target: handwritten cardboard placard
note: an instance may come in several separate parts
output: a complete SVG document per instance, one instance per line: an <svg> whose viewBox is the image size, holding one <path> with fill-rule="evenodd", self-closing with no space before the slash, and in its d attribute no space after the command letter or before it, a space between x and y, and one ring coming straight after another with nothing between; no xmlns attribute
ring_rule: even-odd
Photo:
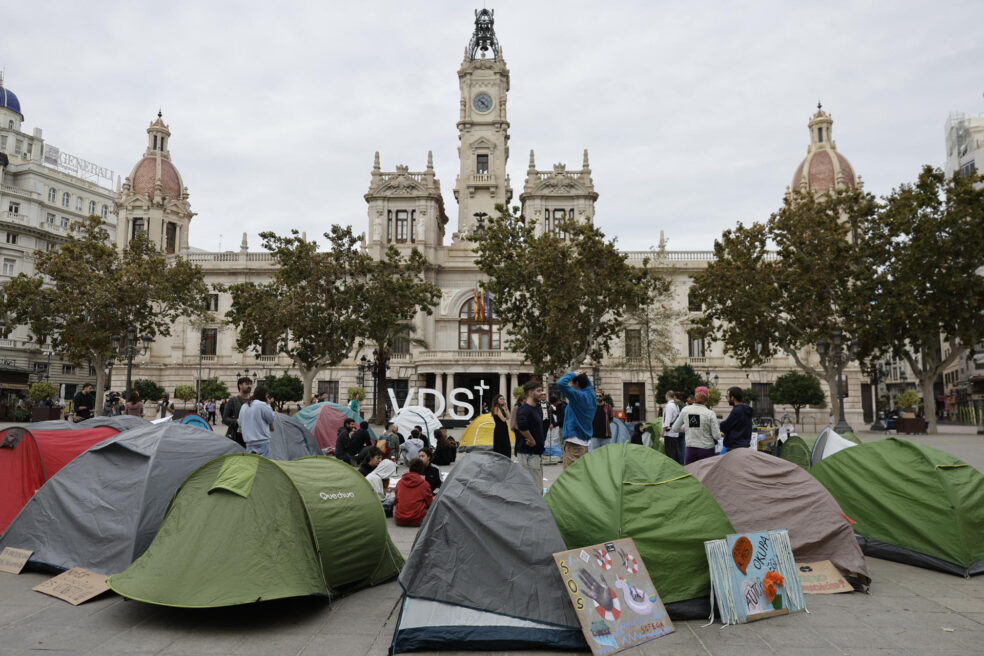
<svg viewBox="0 0 984 656"><path fill-rule="evenodd" d="M674 628L631 537L553 554L588 644L596 656L611 654L673 632Z"/></svg>
<svg viewBox="0 0 984 656"><path fill-rule="evenodd" d="M33 590L59 598L74 605L78 605L109 590L105 575L100 574L78 567L74 567L32 588Z"/></svg>
<svg viewBox="0 0 984 656"><path fill-rule="evenodd" d="M33 552L33 550L13 548L14 547L6 547L0 554L0 572L6 572L14 574L19 574L25 566Z"/></svg>
<svg viewBox="0 0 984 656"><path fill-rule="evenodd" d="M804 594L829 594L845 592L853 592L854 588L843 578L830 560L816 562L796 564Z"/></svg>

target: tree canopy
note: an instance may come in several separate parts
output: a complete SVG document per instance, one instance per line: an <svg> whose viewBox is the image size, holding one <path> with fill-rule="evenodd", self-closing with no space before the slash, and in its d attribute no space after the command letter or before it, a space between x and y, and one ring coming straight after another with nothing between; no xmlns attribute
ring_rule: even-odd
<svg viewBox="0 0 984 656"><path fill-rule="evenodd" d="M160 401L166 390L155 382L148 379L138 379L132 382L132 389L138 393L141 401ZM203 384L208 381L203 381Z"/></svg>
<svg viewBox="0 0 984 656"><path fill-rule="evenodd" d="M113 354L111 335L125 334L129 326L135 326L138 334L149 334L152 338L169 335L177 317L204 314L207 291L201 268L179 257L165 255L142 233L133 238L124 250L118 251L111 242L103 220L94 215L73 224L66 241L51 251L35 251L35 275L22 273L4 284L0 310L3 317L3 332L6 336L18 325L27 325L38 342L50 341L52 349L75 365L92 364L96 373L96 408L102 408L106 364Z"/></svg>
<svg viewBox="0 0 984 656"><path fill-rule="evenodd" d="M300 401L304 398L304 388L303 381L299 378L288 373L284 372L281 376L270 375L265 378L264 382L268 392L274 399L275 404L278 410L283 410L285 403Z"/></svg>
<svg viewBox="0 0 984 656"><path fill-rule="evenodd" d="M691 294L704 307L704 315L697 324L707 335L724 343L725 350L747 368L782 352L792 358L801 370L826 380L832 398L836 398L836 366L827 353L814 360L808 356L819 339L828 339L835 330L857 336L858 280L870 274L861 259L867 227L875 218L875 198L859 189L843 189L823 195L797 191L787 194L781 207L765 222L728 229L714 245L715 260L695 276Z"/></svg>
<svg viewBox="0 0 984 656"><path fill-rule="evenodd" d="M664 369L657 379L657 397L661 403L665 401L665 396L668 391L681 392L684 398L693 395L696 387L707 384L704 380L693 368L689 363L675 367Z"/></svg>
<svg viewBox="0 0 984 656"><path fill-rule="evenodd" d="M353 350L365 313L364 254L357 248L358 240L349 228L335 225L324 236L329 242L329 249L321 253L316 242L307 240L295 229L286 237L270 232L261 233L264 248L273 254L276 264L268 283L242 282L227 288L232 297L231 309L226 312L226 321L237 329L237 348L244 351L283 353L290 357L300 372L304 383L303 398L310 398L314 378L321 369L339 364Z"/></svg>
<svg viewBox="0 0 984 656"><path fill-rule="evenodd" d="M201 381L199 387L200 394L199 398L206 400L210 399L217 400L227 399L230 395L229 390L226 383L216 378L209 378ZM160 398L159 396L155 400Z"/></svg>
<svg viewBox="0 0 984 656"><path fill-rule="evenodd" d="M414 327L411 321L420 312L430 315L441 297L441 289L425 279L424 274L427 264L426 258L414 247L405 258L391 245L380 260L368 260L365 266L363 296L365 310L360 319L359 336L374 345L376 352L375 392L373 396L374 414L377 418L384 418L387 395L387 368L397 339L407 339L411 344L426 346L422 339L413 337Z"/></svg>
<svg viewBox="0 0 984 656"><path fill-rule="evenodd" d="M657 290L665 287L667 281L647 266L635 267L627 263L627 257L589 221L567 221L558 226L560 233L544 232L538 235L534 223L502 206L498 206L498 216L491 218L486 232L476 240L476 265L489 278L484 287L491 294L497 318L507 326L507 347L522 354L538 374L554 374L579 367L589 358L599 363L615 339L623 333L628 310L648 304Z"/></svg>
<svg viewBox="0 0 984 656"><path fill-rule="evenodd" d="M794 371L791 371L778 377L769 392L770 399L777 404L791 405L794 409L797 425L799 422L800 410L807 405L825 405L825 397L818 380L815 376Z"/></svg>
<svg viewBox="0 0 984 656"><path fill-rule="evenodd" d="M858 293L866 300L856 308L863 355L885 351L906 361L919 381L931 433L936 432L934 381L966 351L984 341L984 247L984 179L977 173L947 177L941 169L925 166L914 183L901 185L885 198L877 221L866 224L863 267L869 274L859 282ZM950 349L948 354L940 350L940 336L948 338Z"/></svg>

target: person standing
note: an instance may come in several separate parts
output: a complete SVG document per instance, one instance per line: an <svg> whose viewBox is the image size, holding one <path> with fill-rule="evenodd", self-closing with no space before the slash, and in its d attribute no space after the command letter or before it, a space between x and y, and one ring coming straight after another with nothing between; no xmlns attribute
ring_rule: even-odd
<svg viewBox="0 0 984 656"><path fill-rule="evenodd" d="M350 409L357 414L359 413L359 402L357 398L353 396L350 400L349 405Z"/></svg>
<svg viewBox="0 0 984 656"><path fill-rule="evenodd" d="M679 433L673 431L672 427L680 412L680 407L675 401L675 393L671 390L665 394L666 404L663 411L662 436L664 443L665 454L672 459L683 465L685 456L685 444L682 437Z"/></svg>
<svg viewBox="0 0 984 656"><path fill-rule="evenodd" d="M174 406L169 399L169 395L165 393L157 405L158 418L165 418L169 416L169 413L173 414L174 410Z"/></svg>
<svg viewBox="0 0 984 656"><path fill-rule="evenodd" d="M684 407L671 429L675 432L684 431L685 435L686 451L685 464L689 464L715 455L715 446L720 433L720 429L716 414L706 405L708 398L708 387L701 386L696 388L694 396L694 404Z"/></svg>
<svg viewBox="0 0 984 656"><path fill-rule="evenodd" d="M512 446L509 434L509 416L505 398L501 393L494 398L492 405L492 414L494 423L493 440L493 451L511 458L512 452Z"/></svg>
<svg viewBox="0 0 984 656"><path fill-rule="evenodd" d="M569 401L564 413L562 434L563 440L563 469L567 468L586 453L592 436L592 424L597 404L594 390L589 377L582 370L567 373L557 382L561 394Z"/></svg>
<svg viewBox="0 0 984 656"><path fill-rule="evenodd" d="M85 383L80 391L75 394L73 400L75 419L76 422L84 420L92 417L95 404L95 392L91 383Z"/></svg>
<svg viewBox="0 0 984 656"><path fill-rule="evenodd" d="M390 423L385 437L387 442L388 453L386 453L386 457L396 460L399 456L399 449L400 445L404 440L403 436L398 431L398 426L394 423Z"/></svg>
<svg viewBox="0 0 984 656"><path fill-rule="evenodd" d="M237 385L239 393L227 400L222 416L222 423L227 426L226 436L241 445L245 447L245 442L238 421L240 410L244 403L250 399L252 388L252 379L246 376L238 378Z"/></svg>
<svg viewBox="0 0 984 656"><path fill-rule="evenodd" d="M216 403L214 399L209 399L206 404L205 408L207 413L207 420L210 424L214 426L216 422Z"/></svg>
<svg viewBox="0 0 984 656"><path fill-rule="evenodd" d="M596 391L596 405L594 415L592 422L592 438L589 443L589 451L597 449L610 443L611 433L611 424L613 413L611 405L607 403L601 390Z"/></svg>
<svg viewBox="0 0 984 656"><path fill-rule="evenodd" d="M524 439L516 439L516 453L520 466L530 473L538 489L542 492L543 487L542 464L542 457L545 439L543 424L542 410L540 406L542 385L539 381L533 380L524 384L525 398L517 413L517 424L520 434Z"/></svg>
<svg viewBox="0 0 984 656"><path fill-rule="evenodd" d="M139 394L136 390L132 390L130 395L125 405L125 415L143 417L144 405L140 398Z"/></svg>
<svg viewBox="0 0 984 656"><path fill-rule="evenodd" d="M269 404L273 400L267 393L264 383L259 382L251 396L239 410L238 421L247 452L269 458L270 452L270 426L275 420L273 412Z"/></svg>
<svg viewBox="0 0 984 656"><path fill-rule="evenodd" d="M720 428L724 435L724 447L728 450L749 447L753 428L753 409L748 405L743 403L743 390L736 386L728 389L728 402L732 407L729 417L721 423Z"/></svg>

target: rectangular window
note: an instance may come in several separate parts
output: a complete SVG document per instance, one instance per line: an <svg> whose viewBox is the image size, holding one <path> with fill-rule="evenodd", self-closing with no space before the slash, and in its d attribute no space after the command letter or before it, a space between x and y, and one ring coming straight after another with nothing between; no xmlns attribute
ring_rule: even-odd
<svg viewBox="0 0 984 656"><path fill-rule="evenodd" d="M45 251L50 251L54 249L55 248L55 244L51 242L46 242L45 247Z"/></svg>
<svg viewBox="0 0 984 656"><path fill-rule="evenodd" d="M408 212L405 210L396 210L396 231L395 242L407 242L408 222Z"/></svg>
<svg viewBox="0 0 984 656"><path fill-rule="evenodd" d="M960 176L965 177L971 175L976 169L975 162L976 161L972 160L967 163L960 166L959 173Z"/></svg>
<svg viewBox="0 0 984 656"><path fill-rule="evenodd" d="M822 143L823 141L823 128L819 126L818 131L818 142Z"/></svg>
<svg viewBox="0 0 984 656"><path fill-rule="evenodd" d="M489 170L489 154L478 154L476 160L476 173L480 175L484 174L488 174Z"/></svg>
<svg viewBox="0 0 984 656"><path fill-rule="evenodd" d="M141 233L145 231L145 223L143 218L138 217L133 219L132 227L131 238L135 238Z"/></svg>
<svg viewBox="0 0 984 656"><path fill-rule="evenodd" d="M392 353L397 354L409 354L410 350L410 343L408 335L398 335L394 340L392 346Z"/></svg>
<svg viewBox="0 0 984 656"><path fill-rule="evenodd" d="M627 329L625 332L625 358L642 358L641 337L641 329Z"/></svg>
<svg viewBox="0 0 984 656"><path fill-rule="evenodd" d="M46 220L49 225L53 225L56 223L56 219L55 214L51 213L47 213L46 216Z"/></svg>
<svg viewBox="0 0 984 656"><path fill-rule="evenodd" d="M19 203L15 202L10 202L8 206L8 210L10 213L17 214L19 213L20 205Z"/></svg>
<svg viewBox="0 0 984 656"><path fill-rule="evenodd" d="M34 374L44 375L48 371L48 366L46 362L34 362Z"/></svg>
<svg viewBox="0 0 984 656"><path fill-rule="evenodd" d="M410 215L410 242L415 244L416 234L416 221L415 210L411 210Z"/></svg>
<svg viewBox="0 0 984 656"><path fill-rule="evenodd" d="M77 197L76 202L76 210L80 212L83 210L83 201L82 197Z"/></svg>
<svg viewBox="0 0 984 656"><path fill-rule="evenodd" d="M699 301L694 298L690 292L688 292L688 307L689 311L694 312L698 312L702 311L702 305Z"/></svg>
<svg viewBox="0 0 984 656"><path fill-rule="evenodd" d="M551 217L549 209L544 209L544 233L551 233Z"/></svg>
<svg viewBox="0 0 984 656"><path fill-rule="evenodd" d="M201 354L215 356L217 351L217 328L203 328L201 335Z"/></svg>
<svg viewBox="0 0 984 656"><path fill-rule="evenodd" d="M66 229L68 228L70 224L70 220L66 217L61 217L61 227Z"/></svg>
<svg viewBox="0 0 984 656"><path fill-rule="evenodd" d="M319 395L323 393L327 394L327 401L334 403L339 403L339 381L328 381L322 380L318 382L318 386L317 391Z"/></svg>
<svg viewBox="0 0 984 656"><path fill-rule="evenodd" d="M173 222L167 222L165 233L165 251L170 254L175 253L176 245L177 225Z"/></svg>
<svg viewBox="0 0 984 656"><path fill-rule="evenodd" d="M219 296L216 292L208 295L206 302L206 311L217 312L218 310L219 300Z"/></svg>
<svg viewBox="0 0 984 656"><path fill-rule="evenodd" d="M7 136L0 136L0 151L6 152L7 150Z"/></svg>
<svg viewBox="0 0 984 656"><path fill-rule="evenodd" d="M65 375L73 375L76 373L76 369L74 365L68 364L62 364L62 373Z"/></svg>
<svg viewBox="0 0 984 656"><path fill-rule="evenodd" d="M391 243L393 239L393 214L392 210L387 210L387 234L386 239L387 243Z"/></svg>
<svg viewBox="0 0 984 656"><path fill-rule="evenodd" d="M23 151L23 140L21 139L17 139L15 143L15 154L20 155Z"/></svg>
<svg viewBox="0 0 984 656"><path fill-rule="evenodd" d="M17 242L17 234L8 232L6 234L6 242L9 244L16 244Z"/></svg>
<svg viewBox="0 0 984 656"><path fill-rule="evenodd" d="M15 265L16 263L14 259L4 258L3 263L3 275L10 276L15 275Z"/></svg>
<svg viewBox="0 0 984 656"><path fill-rule="evenodd" d="M689 336L689 346L688 355L692 358L701 358L705 357L705 341L703 337L692 333Z"/></svg>
<svg viewBox="0 0 984 656"><path fill-rule="evenodd" d="M277 356L277 349L276 340L273 338L264 338L261 344L260 356Z"/></svg>

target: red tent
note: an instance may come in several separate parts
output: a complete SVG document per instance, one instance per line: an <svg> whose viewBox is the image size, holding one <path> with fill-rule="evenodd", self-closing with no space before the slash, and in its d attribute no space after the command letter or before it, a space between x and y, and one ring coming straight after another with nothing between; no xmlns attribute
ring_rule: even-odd
<svg viewBox="0 0 984 656"><path fill-rule="evenodd" d="M65 465L90 447L118 433L118 429L108 426L101 426L79 430L32 430L19 427L11 427L0 431L0 534L4 530L39 488Z"/></svg>

